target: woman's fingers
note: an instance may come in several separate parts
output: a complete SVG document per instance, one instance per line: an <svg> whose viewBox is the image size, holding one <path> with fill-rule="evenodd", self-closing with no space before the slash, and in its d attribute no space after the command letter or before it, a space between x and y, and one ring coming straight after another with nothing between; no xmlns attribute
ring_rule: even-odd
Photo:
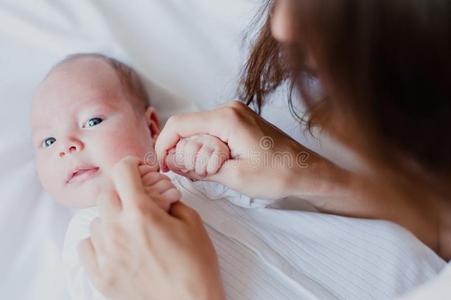
<svg viewBox="0 0 451 300"><path fill-rule="evenodd" d="M97 204L99 212L99 216L106 222L110 221L114 221L119 215L122 208L121 202L117 194L113 189L108 191L104 191L98 196L97 200Z"/></svg>
<svg viewBox="0 0 451 300"><path fill-rule="evenodd" d="M90 238L82 240L79 244L77 248L80 259L89 277L96 286L100 286L99 282L101 277L101 274L97 260L97 255L94 247Z"/></svg>
<svg viewBox="0 0 451 300"><path fill-rule="evenodd" d="M197 212L192 208L184 204L184 203L180 201L174 204L173 204L170 210L170 214L174 217L182 221L192 223L190 222L197 221L195 222L201 221L201 219Z"/></svg>
<svg viewBox="0 0 451 300"><path fill-rule="evenodd" d="M144 204L139 202L145 201L149 202L146 196L146 192L143 185L138 167L140 162L137 158L131 157L127 157L116 163L113 169L113 181L122 204L123 210L128 210L138 208Z"/></svg>
<svg viewBox="0 0 451 300"><path fill-rule="evenodd" d="M102 226L101 219L99 218L95 218L90 224L91 242L93 247L96 251L97 252L103 252L105 249L105 243L104 238L102 234Z"/></svg>

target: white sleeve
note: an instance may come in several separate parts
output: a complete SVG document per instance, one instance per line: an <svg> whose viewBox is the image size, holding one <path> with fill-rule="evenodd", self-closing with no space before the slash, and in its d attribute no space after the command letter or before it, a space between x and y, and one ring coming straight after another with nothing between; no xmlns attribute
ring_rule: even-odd
<svg viewBox="0 0 451 300"><path fill-rule="evenodd" d="M66 233L62 257L65 274L70 298L74 300L101 300L106 299L95 288L91 283L84 269L81 264L77 250L78 243L82 240L90 236L90 224L92 220L96 218L98 214L96 208L89 208L81 210L74 215L70 222Z"/></svg>
<svg viewBox="0 0 451 300"><path fill-rule="evenodd" d="M430 300L428 299L442 300L451 299L451 261L438 276L425 284L415 289L399 299L397 300Z"/></svg>
<svg viewBox="0 0 451 300"><path fill-rule="evenodd" d="M246 208L261 208L266 207L270 205L276 201L272 200L269 200L253 198L247 196L233 190L221 184L213 182L205 181L192 181L185 177L179 175L172 172L165 174L170 177L173 183L180 189L185 189L189 191L193 191L201 194L207 198L211 200L218 200L223 199L227 200L235 205Z"/></svg>

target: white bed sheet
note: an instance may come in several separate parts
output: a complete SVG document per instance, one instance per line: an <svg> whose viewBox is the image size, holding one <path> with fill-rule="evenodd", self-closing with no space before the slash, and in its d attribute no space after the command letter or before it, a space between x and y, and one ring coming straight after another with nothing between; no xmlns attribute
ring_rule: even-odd
<svg viewBox="0 0 451 300"><path fill-rule="evenodd" d="M39 1L0 0L0 119L3 123L0 127L0 235L1 239L0 256L0 298L5 299L65 299L66 293L61 274L60 256L63 236L71 212L53 203L42 190L37 180L33 163L33 153L30 140L29 119L30 100L34 88L53 64L68 54L76 52L102 52L118 57L133 65L145 78L155 105L164 119L173 113L214 107L236 96L237 78L246 50L243 40L243 33L261 0L139 0L125 2L117 0ZM330 151L314 140L302 137L298 127L289 117L282 98L276 100L264 113L268 118L291 134L322 152L327 152L338 158L344 157L342 151Z"/></svg>

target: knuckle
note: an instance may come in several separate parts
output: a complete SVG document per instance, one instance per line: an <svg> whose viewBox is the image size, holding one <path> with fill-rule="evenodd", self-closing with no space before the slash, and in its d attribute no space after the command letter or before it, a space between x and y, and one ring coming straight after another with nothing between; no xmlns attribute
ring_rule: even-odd
<svg viewBox="0 0 451 300"><path fill-rule="evenodd" d="M98 288L102 293L107 295L111 293L116 284L116 280L113 274L117 274L115 272L111 272L107 271L105 272L104 272L103 276L97 280L98 286Z"/></svg>
<svg viewBox="0 0 451 300"><path fill-rule="evenodd" d="M164 194L171 202L178 201L181 197L182 196L180 191L176 188L174 187L172 188L164 193Z"/></svg>
<svg viewBox="0 0 451 300"><path fill-rule="evenodd" d="M222 112L222 118L223 118L230 121L231 122L237 122L241 120L242 116L242 109L241 107L237 107L237 105L229 105L224 108Z"/></svg>
<svg viewBox="0 0 451 300"><path fill-rule="evenodd" d="M204 144L203 149L206 153L207 156L212 156L215 152L217 150L215 146L205 146Z"/></svg>
<svg viewBox="0 0 451 300"><path fill-rule="evenodd" d="M248 108L242 101L238 100L235 100L231 101L228 105L229 107L241 110L243 109L247 109Z"/></svg>
<svg viewBox="0 0 451 300"><path fill-rule="evenodd" d="M174 116L170 116L166 122L165 126L169 127L169 128L173 126L175 125L173 124L177 124L180 120L180 116L178 115L172 115Z"/></svg>
<svg viewBox="0 0 451 300"><path fill-rule="evenodd" d="M160 190L163 191L167 190L168 188L172 187L172 182L169 180L162 180L161 186Z"/></svg>
<svg viewBox="0 0 451 300"><path fill-rule="evenodd" d="M198 148L202 145L199 141L194 140L190 140L189 142L188 140L186 147L190 150L194 150Z"/></svg>

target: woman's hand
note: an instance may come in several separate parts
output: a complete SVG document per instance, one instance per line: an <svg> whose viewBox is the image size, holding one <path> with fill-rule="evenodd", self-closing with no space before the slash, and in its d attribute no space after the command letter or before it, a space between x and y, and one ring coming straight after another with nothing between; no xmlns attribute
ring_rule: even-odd
<svg viewBox="0 0 451 300"><path fill-rule="evenodd" d="M149 194L142 184L138 167L138 159L126 158L114 168L113 180L118 193L112 192L101 195L98 200L100 218L92 222L91 229L91 238L82 241L78 247L82 262L90 278L98 290L110 299L225 299L220 276L216 253L199 216L194 210L179 202L173 204L169 215L157 205L161 196L157 194Z"/></svg>
<svg viewBox="0 0 451 300"><path fill-rule="evenodd" d="M302 196L325 193L322 189L326 186L317 175L327 168L335 168L330 163L304 147L292 139L277 128L263 119L241 102L234 101L222 107L211 111L177 115L170 118L163 129L156 142L156 150L160 166L163 171L171 170L180 174L173 154L177 144L183 138L199 134L209 134L217 137L227 144L231 152L231 159L225 161L218 173L201 179L221 183L248 196L275 199L293 195ZM192 172L184 175L194 179L200 179Z"/></svg>

